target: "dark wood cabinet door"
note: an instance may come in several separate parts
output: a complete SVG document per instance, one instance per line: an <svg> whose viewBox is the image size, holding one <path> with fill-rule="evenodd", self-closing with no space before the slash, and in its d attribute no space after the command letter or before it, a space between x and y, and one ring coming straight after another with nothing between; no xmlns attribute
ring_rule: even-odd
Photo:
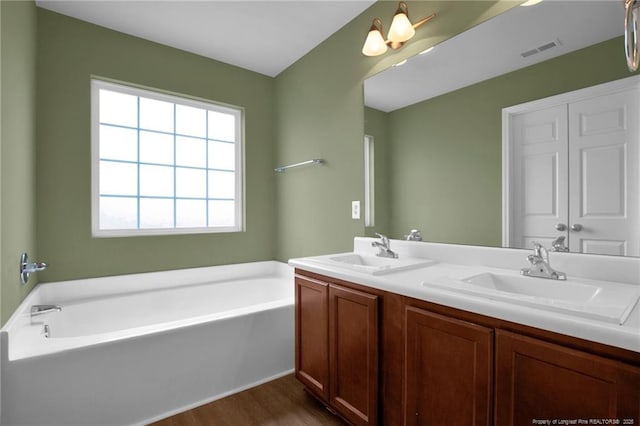
<svg viewBox="0 0 640 426"><path fill-rule="evenodd" d="M329 398L328 308L328 284L320 281L295 276L295 283L295 373L297 378L311 391L326 402Z"/></svg>
<svg viewBox="0 0 640 426"><path fill-rule="evenodd" d="M405 311L406 317L405 339L406 361L404 374L405 382L405 425L437 426L441 425L462 426L487 426L491 424L492 394L493 330L468 322L451 318L413 307L407 306Z"/></svg>
<svg viewBox="0 0 640 426"><path fill-rule="evenodd" d="M331 284L329 288L329 321L330 375L331 379L330 394L330 403L340 414L355 425L377 425L378 375L378 296Z"/></svg>
<svg viewBox="0 0 640 426"><path fill-rule="evenodd" d="M537 420L556 420L587 421L579 424L640 424L640 369L598 356L505 331L497 330L496 335L496 383L495 406L496 426L531 425ZM620 423L596 423L617 418Z"/></svg>

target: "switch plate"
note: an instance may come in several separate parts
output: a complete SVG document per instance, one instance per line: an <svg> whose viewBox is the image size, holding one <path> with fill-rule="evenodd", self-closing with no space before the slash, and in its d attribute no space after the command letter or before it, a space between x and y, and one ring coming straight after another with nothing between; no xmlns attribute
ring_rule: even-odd
<svg viewBox="0 0 640 426"><path fill-rule="evenodd" d="M360 219L360 201L352 201L352 205L351 209L352 215L351 213L352 219Z"/></svg>

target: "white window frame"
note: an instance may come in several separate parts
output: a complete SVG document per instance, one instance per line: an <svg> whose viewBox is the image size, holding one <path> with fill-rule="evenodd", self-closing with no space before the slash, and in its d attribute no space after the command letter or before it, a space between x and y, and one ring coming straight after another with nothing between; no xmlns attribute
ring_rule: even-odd
<svg viewBox="0 0 640 426"><path fill-rule="evenodd" d="M153 235L169 235L192 234L243 232L245 228L244 171L244 108L167 92L147 89L118 82L114 82L92 77L91 82L91 185L92 237L123 237ZM235 203L234 226L181 227L153 228L100 229L100 145L100 126L99 93L101 89L162 101L234 115L236 128L235 155L235 184L234 199ZM174 192L173 199L178 199ZM207 193L206 201L210 200ZM136 196L140 200L140 193Z"/></svg>

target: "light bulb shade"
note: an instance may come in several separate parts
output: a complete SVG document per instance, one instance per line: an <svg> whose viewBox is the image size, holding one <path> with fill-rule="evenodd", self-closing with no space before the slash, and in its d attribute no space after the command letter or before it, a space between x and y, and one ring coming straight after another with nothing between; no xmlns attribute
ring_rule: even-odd
<svg viewBox="0 0 640 426"><path fill-rule="evenodd" d="M397 10L393 18L391 26L389 30L388 37L389 41L400 43L405 42L415 35L415 30L408 17L408 9L406 3L400 2Z"/></svg>
<svg viewBox="0 0 640 426"><path fill-rule="evenodd" d="M377 17L373 22L362 49L362 53L367 56L377 56L383 54L387 51L387 45L383 37L382 32L382 23Z"/></svg>

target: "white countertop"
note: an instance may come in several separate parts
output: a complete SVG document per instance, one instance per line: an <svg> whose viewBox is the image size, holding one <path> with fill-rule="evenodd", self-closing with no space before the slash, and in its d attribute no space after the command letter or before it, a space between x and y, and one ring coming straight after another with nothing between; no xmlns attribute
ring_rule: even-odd
<svg viewBox="0 0 640 426"><path fill-rule="evenodd" d="M292 259L288 262L293 267L386 291L471 312L630 350L640 353L640 302L636 303L635 307L622 325L522 305L459 292L451 289L429 286L429 281L442 283L442 277L468 276L484 272L511 273L526 265L527 251L521 250L449 245L392 240L391 248L402 256L435 259L435 263L413 269L376 275L343 267L337 267L326 261L327 256L320 256ZM617 258L609 256L581 255L565 253L552 253L551 258L552 266L572 276L586 279L612 281L628 285L640 286L640 258ZM371 255L377 253L370 243L376 239L357 237L354 241L354 252Z"/></svg>

